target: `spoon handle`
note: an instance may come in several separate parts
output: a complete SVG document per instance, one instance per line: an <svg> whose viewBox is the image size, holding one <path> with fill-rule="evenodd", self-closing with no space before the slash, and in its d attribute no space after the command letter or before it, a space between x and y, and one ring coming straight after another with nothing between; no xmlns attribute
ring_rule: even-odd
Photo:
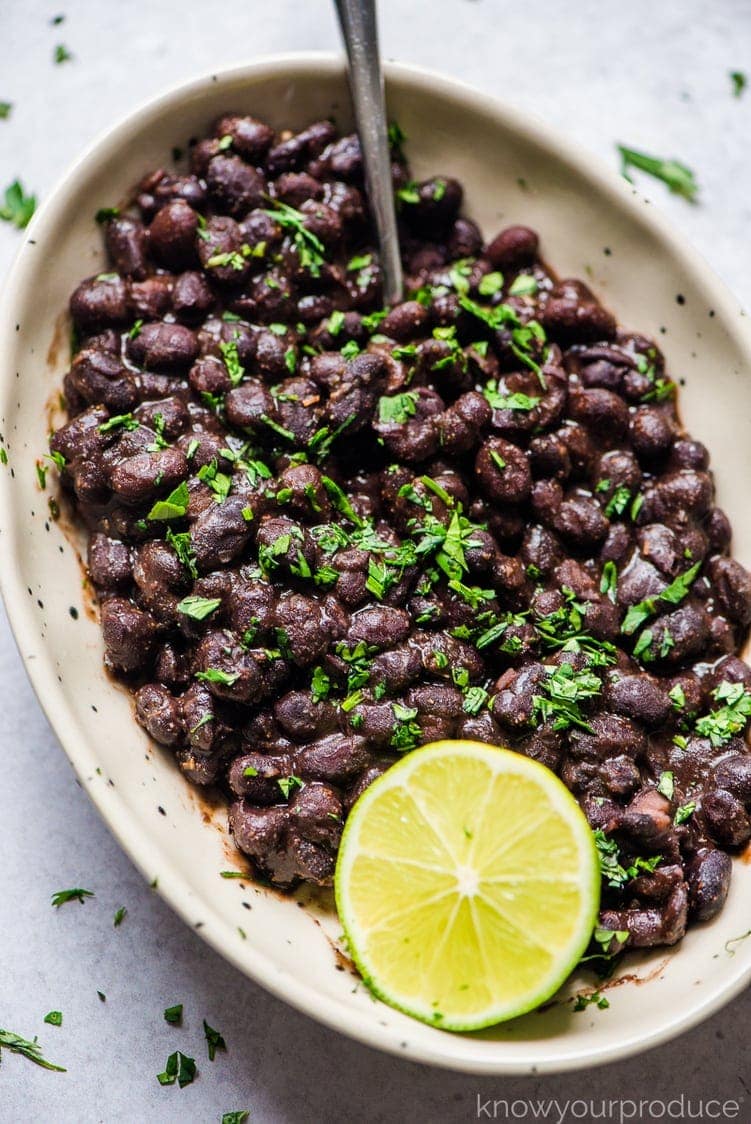
<svg viewBox="0 0 751 1124"><path fill-rule="evenodd" d="M379 55L375 0L335 0L349 63L349 81L363 157L369 200L375 219L382 269L384 303L389 305L402 300L403 280L395 211L382 75Z"/></svg>

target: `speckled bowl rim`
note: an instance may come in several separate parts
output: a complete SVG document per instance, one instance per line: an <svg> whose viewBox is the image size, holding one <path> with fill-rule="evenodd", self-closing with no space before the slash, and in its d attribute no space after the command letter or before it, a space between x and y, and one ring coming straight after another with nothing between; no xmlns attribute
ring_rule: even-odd
<svg viewBox="0 0 751 1124"><path fill-rule="evenodd" d="M322 995L312 983L292 980L262 954L242 943L226 924L208 908L200 936L234 966L281 999L316 1020L367 1045L413 1061L480 1074L552 1073L588 1068L646 1051L697 1025L731 1000L751 982L751 965L729 964L726 978L690 1010L650 1029L646 1018L642 1034L633 1033L616 1045L584 1047L546 1060L544 1042L539 1042L540 1058L534 1068L505 1057L452 1059L449 1034L442 1050L424 1042L401 1048L402 1032L395 1027L381 1028L376 1020L364 1024L358 1011L335 999ZM751 367L751 330L731 292L664 217L593 156L557 136L552 129L526 114L465 84L418 66L390 63L384 67L388 79L452 99L465 113L491 114L505 128L525 136L570 167L660 243L707 294ZM266 57L251 64L210 71L141 104L92 141L49 194L26 231L26 240L48 238L93 162L113 160L128 131L154 120L177 100L216 89L217 81L279 77L289 70L295 74L342 75L343 61L335 54L298 52ZM17 515L7 473L0 473L0 589L25 667L40 704L81 781L97 767L97 756L75 720L46 651L22 575L14 566ZM119 843L146 878L153 865L151 840L139 828L115 787L85 788ZM7 276L0 307L0 372L19 321L21 283L36 264L22 246ZM190 927L197 896L172 864L163 858L158 892ZM14 387L7 369L0 390L0 402L8 403Z"/></svg>

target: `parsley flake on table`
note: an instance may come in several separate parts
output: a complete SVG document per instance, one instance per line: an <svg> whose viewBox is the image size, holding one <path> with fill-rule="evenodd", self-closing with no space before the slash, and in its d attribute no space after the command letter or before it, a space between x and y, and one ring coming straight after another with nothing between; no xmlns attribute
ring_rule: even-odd
<svg viewBox="0 0 751 1124"><path fill-rule="evenodd" d="M20 1054L37 1065L48 1070L60 1072L66 1072L65 1068L51 1063L44 1058L36 1038L30 1041L10 1031L0 1029L0 1059L2 1055L2 1048L6 1049L12 1053Z"/></svg>
<svg viewBox="0 0 751 1124"><path fill-rule="evenodd" d="M631 183L630 169L634 168L642 171L665 183L672 193L680 195L691 202L695 201L699 189L693 171L685 165L673 159L661 159L618 144L617 148L621 158L621 175Z"/></svg>
<svg viewBox="0 0 751 1124"><path fill-rule="evenodd" d="M55 64L60 64L72 60L74 56L64 44L59 44L55 47L53 56Z"/></svg>
<svg viewBox="0 0 751 1124"><path fill-rule="evenodd" d="M249 1118L250 1114L248 1110L241 1110L237 1111L233 1111L223 1114L221 1124L244 1124Z"/></svg>
<svg viewBox="0 0 751 1124"><path fill-rule="evenodd" d="M19 229L25 229L34 213L37 201L35 195L27 195L20 181L16 179L5 189L4 198L4 205L0 207L0 219L7 222L11 223Z"/></svg>
<svg viewBox="0 0 751 1124"><path fill-rule="evenodd" d="M171 1025L180 1025L182 1021L183 1009L183 1004L181 1003L165 1009L163 1015L165 1021Z"/></svg>
<svg viewBox="0 0 751 1124"><path fill-rule="evenodd" d="M94 897L94 892L79 888L72 888L74 889L63 890L53 893L51 900L51 904L57 909L64 904L71 901L77 901L83 904L86 897Z"/></svg>
<svg viewBox="0 0 751 1124"><path fill-rule="evenodd" d="M197 1073L197 1067L194 1059L184 1054L180 1051L176 1051L169 1056L164 1071L156 1076L160 1085L174 1085L176 1081L181 1089L193 1082Z"/></svg>
<svg viewBox="0 0 751 1124"><path fill-rule="evenodd" d="M62 1025L63 1019L62 1011L52 1010L45 1015L43 1021L47 1024L59 1027Z"/></svg>
<svg viewBox="0 0 751 1124"><path fill-rule="evenodd" d="M203 1023L204 1034L206 1040L209 1060L214 1061L217 1049L227 1050L226 1043L221 1033L210 1026L204 1018Z"/></svg>
<svg viewBox="0 0 751 1124"><path fill-rule="evenodd" d="M7 119L10 115L13 107L13 103L4 101L0 101L0 119Z"/></svg>
<svg viewBox="0 0 751 1124"><path fill-rule="evenodd" d="M120 906L116 911L114 915L113 922L113 927L119 927L127 914L127 910L125 906Z"/></svg>
<svg viewBox="0 0 751 1124"><path fill-rule="evenodd" d="M745 72L740 71L732 71L728 73L731 83L733 96L737 98L741 96L747 85L747 77Z"/></svg>

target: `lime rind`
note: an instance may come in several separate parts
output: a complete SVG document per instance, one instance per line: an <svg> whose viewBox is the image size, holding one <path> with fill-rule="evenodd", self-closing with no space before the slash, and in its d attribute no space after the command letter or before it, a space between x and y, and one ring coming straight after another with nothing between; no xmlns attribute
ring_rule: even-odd
<svg viewBox="0 0 751 1124"><path fill-rule="evenodd" d="M558 778L543 765L510 750L479 742L436 742L409 754L366 789L349 815L341 842L335 880L336 904L352 958L369 990L382 1001L410 1016L442 1029L454 1031L478 1030L529 1012L550 998L568 978L586 948L598 917L600 892L599 862L593 834L576 800ZM461 765L466 770L479 763L497 780L517 777L536 788L552 815L532 810L524 834L533 836L544 823L562 823L574 849L567 857L571 870L552 870L549 876L519 871L519 881L539 883L550 900L551 890L567 883L577 889L577 915L565 943L550 954L548 970L508 1000L493 994L483 1005L468 1011L457 1003L451 1008L442 1000L439 1011L426 996L406 995L403 986L396 991L374 960L368 945L373 929L370 907L366 932L358 918L351 888L352 869L360 860L371 861L367 873L391 871L400 866L409 868L411 889L421 882L446 880L446 857L466 839L465 854L472 851L472 838L489 838L492 832L484 829L475 837L461 822L461 797L456 795L453 838L446 840L440 829L448 822L444 812L435 823L430 813L430 802L416 775L427 765L434 769L444 764L456 775ZM385 795L403 793L404 812L417 807L422 821L418 843L423 859L401 853L400 824L382 841L386 855L361 850L363 829ZM463 910L491 909L483 896L458 898L453 895ZM459 949L469 960L475 952L480 974L484 950L479 945L475 950ZM380 917L375 929L389 929L387 898L382 899L386 914ZM518 847L520 836L502 842L504 855ZM520 942L534 943L533 933L518 929ZM401 825L409 845L415 842L408 822ZM479 925L473 915L475 933L493 924L488 917ZM545 908L540 908L541 932L545 931ZM426 904L423 898L412 908L418 910ZM463 928L467 935L473 931L468 921ZM513 928L515 919L506 917L505 923ZM411 907L406 903L402 911L409 913ZM439 782L436 799L442 790Z"/></svg>

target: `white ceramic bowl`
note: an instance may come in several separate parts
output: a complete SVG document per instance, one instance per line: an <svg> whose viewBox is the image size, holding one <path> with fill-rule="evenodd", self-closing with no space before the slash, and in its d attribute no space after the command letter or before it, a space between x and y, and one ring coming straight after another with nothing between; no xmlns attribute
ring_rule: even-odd
<svg viewBox="0 0 751 1124"><path fill-rule="evenodd" d="M678 948L632 959L624 970L644 978L610 990L610 1009L574 1013L566 1002L487 1031L460 1036L422 1025L376 1002L338 963L332 944L340 932L335 915L315 901L306 908L251 885L219 878L219 871L235 865L221 807L211 816L166 751L152 744L132 719L129 697L103 674L101 636L82 586L80 563L60 524L49 521L48 498L38 487L34 462L46 452L49 404L59 390L67 359L63 311L75 283L104 264L101 235L92 218L97 208L118 202L144 171L170 161L171 148L199 134L222 109L246 110L282 128L333 114L345 129L352 124L342 63L319 55L275 59L195 80L138 109L94 144L70 171L30 225L5 290L0 323L0 429L10 463L0 474L0 568L7 609L34 688L82 783L128 854L176 911L235 966L296 1007L367 1044L423 1062L479 1073L531 1073L586 1067L649 1048L700 1021L740 991L751 976L751 940L725 945L748 930L751 868L737 862L729 901L716 921L692 930ZM466 209L489 234L514 221L539 229L545 258L561 273L584 277L625 324L654 335L665 350L671 372L686 383L680 398L687 426L711 448L721 501L734 522L736 555L751 563L751 530L745 489L751 473L751 337L733 297L655 212L621 181L508 107L433 74L393 65L387 69L389 109L408 135L407 151L417 176L440 172L457 176L466 185Z"/></svg>

